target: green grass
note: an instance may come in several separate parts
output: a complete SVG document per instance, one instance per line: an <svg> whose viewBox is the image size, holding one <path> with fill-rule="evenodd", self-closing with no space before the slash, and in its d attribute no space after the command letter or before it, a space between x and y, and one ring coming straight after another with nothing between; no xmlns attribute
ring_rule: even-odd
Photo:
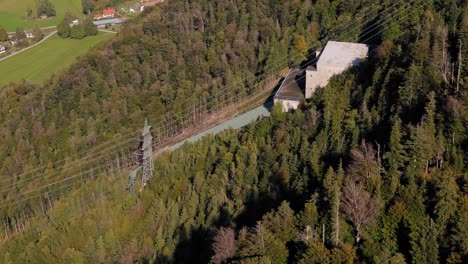
<svg viewBox="0 0 468 264"><path fill-rule="evenodd" d="M55 7L57 16L49 19L33 21L26 18L26 11L29 6L35 14L36 10L35 0L18 0L14 1L10 0L0 0L0 24L8 31L14 31L18 27L22 27L25 29L32 28L36 24L42 27L54 26L61 22L66 11L69 11L73 14L79 17L83 17L81 5L81 0L51 0L51 1Z"/></svg>
<svg viewBox="0 0 468 264"><path fill-rule="evenodd" d="M96 44L109 39L114 35L111 33L100 33L99 35L86 38L82 40L68 39L61 39L59 36L55 35L39 45L35 47L0 62L0 85L8 84L10 81L17 82L23 80L30 80L34 82L39 82L45 80L53 73L58 73L65 68L74 62L78 56L85 54L88 49Z"/></svg>

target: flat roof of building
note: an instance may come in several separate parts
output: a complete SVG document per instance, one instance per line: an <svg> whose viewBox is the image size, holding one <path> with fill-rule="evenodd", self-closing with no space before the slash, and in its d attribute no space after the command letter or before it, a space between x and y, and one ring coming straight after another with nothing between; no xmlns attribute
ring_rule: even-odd
<svg viewBox="0 0 468 264"><path fill-rule="evenodd" d="M120 24L124 22L126 20L123 18L113 18L115 19L110 19L95 21L93 21L93 24L97 26L102 26L108 24Z"/></svg>
<svg viewBox="0 0 468 264"><path fill-rule="evenodd" d="M300 88L305 86L305 81L304 70L291 68L288 74L283 81L280 87L276 93L275 96L276 99L293 99L302 100L304 97L304 91Z"/></svg>
<svg viewBox="0 0 468 264"><path fill-rule="evenodd" d="M366 57L369 49L366 44L354 43L346 42L328 41L324 49L321 53L317 65L338 66L346 67L350 65L354 65L358 63L360 59Z"/></svg>

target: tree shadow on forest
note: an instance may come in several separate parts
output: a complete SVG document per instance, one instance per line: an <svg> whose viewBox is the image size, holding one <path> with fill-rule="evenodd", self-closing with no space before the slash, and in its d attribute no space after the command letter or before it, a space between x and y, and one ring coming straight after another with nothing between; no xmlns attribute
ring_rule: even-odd
<svg viewBox="0 0 468 264"><path fill-rule="evenodd" d="M404 222L405 221L401 221L398 223L397 232L397 243L399 251L400 252L404 255L406 260L407 260L410 264L412 259L411 256L410 249L411 251L411 246L410 242L411 240L409 236L411 230L410 229Z"/></svg>
<svg viewBox="0 0 468 264"><path fill-rule="evenodd" d="M212 224L213 228L209 229L201 226L194 227L190 231L186 231L183 227L180 227L179 232L179 243L176 247L174 255L174 263L209 263L210 259L213 254L211 247L213 240L214 232L218 227L225 226L230 226L233 221L239 229L244 226L251 227L255 225L256 221L260 220L263 215L278 206L285 197L280 189L284 189L284 186L276 186L277 190L280 193L276 196L272 196L265 193L258 195L252 191L245 203L245 210L240 214L234 218L224 206L220 208L220 213L218 217ZM158 261L158 263L168 263L163 261Z"/></svg>
<svg viewBox="0 0 468 264"><path fill-rule="evenodd" d="M176 247L174 255L174 263L209 263L212 255L211 245L212 243L213 232L203 227L199 226L194 228L188 232L182 227L179 230L179 243Z"/></svg>

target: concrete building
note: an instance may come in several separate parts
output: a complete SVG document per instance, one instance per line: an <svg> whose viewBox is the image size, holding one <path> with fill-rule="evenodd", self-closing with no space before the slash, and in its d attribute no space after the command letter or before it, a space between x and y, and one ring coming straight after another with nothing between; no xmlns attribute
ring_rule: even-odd
<svg viewBox="0 0 468 264"><path fill-rule="evenodd" d="M317 88L326 86L332 76L340 74L345 71L348 67L356 65L364 58L366 58L368 51L368 46L364 44L343 42L329 41L323 49L318 49L316 53L318 60L315 66L309 66L305 69L290 69L290 70L280 86L274 97L274 104L281 102L283 106L283 111L287 112L293 109L297 109L300 104L306 99L311 98Z"/></svg>
<svg viewBox="0 0 468 264"><path fill-rule="evenodd" d="M315 67L308 67L305 72L306 83L305 92L305 98L310 98L318 88L326 86L332 76L340 74L348 68L348 67L356 65L364 58L366 58L368 51L368 46L364 44L344 42L328 41L324 49L320 52L318 61Z"/></svg>
<svg viewBox="0 0 468 264"><path fill-rule="evenodd" d="M283 108L283 112L287 112L291 110L297 109L300 104L304 101L304 94L303 90L304 84L304 70L297 69L291 68L287 75L284 79L274 97L274 104L281 102Z"/></svg>

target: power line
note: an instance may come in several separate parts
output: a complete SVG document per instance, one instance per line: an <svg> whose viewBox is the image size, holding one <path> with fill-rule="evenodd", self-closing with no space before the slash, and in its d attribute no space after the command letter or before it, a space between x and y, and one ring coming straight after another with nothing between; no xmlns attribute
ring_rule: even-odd
<svg viewBox="0 0 468 264"><path fill-rule="evenodd" d="M63 180L69 179L69 178L70 177L66 178ZM104 165L100 166L97 168L104 166ZM374 36L376 35L378 34L374 34ZM77 175L72 175L75 176ZM173 119L172 121L174 121ZM166 130L168 130L167 128Z"/></svg>
<svg viewBox="0 0 468 264"><path fill-rule="evenodd" d="M172 119L169 123L172 123L175 122L176 120ZM50 176L55 176L61 173L60 172L58 172L53 175ZM100 157L99 156L96 159L94 159L91 161L98 159L98 158L101 158L102 156ZM235 91L232 91L230 93L236 92ZM169 129L166 129L165 131L169 130ZM120 152L120 150L117 151L117 152ZM73 167L70 167L71 170ZM230 94L228 93L224 95ZM115 152L112 153L111 154L114 154ZM281 65L282 63L279 63ZM77 160L80 161L80 160ZM62 172L63 173L63 171ZM374 23L375 24L375 23ZM336 33L336 32L335 32ZM286 56L287 57L287 56ZM284 62L283 63L284 63ZM224 90L225 91L225 90ZM221 93L221 92L220 92ZM209 109L208 109L209 110ZM161 122L160 122L161 123ZM167 123L167 122L166 122ZM119 144L120 145L120 144ZM114 147L114 146L113 147ZM16 184L17 184L17 183Z"/></svg>
<svg viewBox="0 0 468 264"><path fill-rule="evenodd" d="M40 232L39 230L46 227L47 226L51 225L49 224L51 223L47 222L45 224L38 227L37 226L35 231L32 232ZM448 7L455 3L456 1L453 2L447 5L443 8L436 12L437 13L438 13L444 10ZM53 191L51 191L47 192L39 195L47 194L45 193L50 193ZM64 186L61 188L65 188L69 186ZM68 185L71 186L75 184L75 183ZM9 205L5 205L1 207L0 208L7 206ZM375 52L375 50L371 52L371 53ZM108 198L106 195L106 199ZM14 202L16 203L19 201ZM59 189L54 189L57 190ZM13 204L12 202L11 204ZM32 234L31 232L30 234Z"/></svg>

